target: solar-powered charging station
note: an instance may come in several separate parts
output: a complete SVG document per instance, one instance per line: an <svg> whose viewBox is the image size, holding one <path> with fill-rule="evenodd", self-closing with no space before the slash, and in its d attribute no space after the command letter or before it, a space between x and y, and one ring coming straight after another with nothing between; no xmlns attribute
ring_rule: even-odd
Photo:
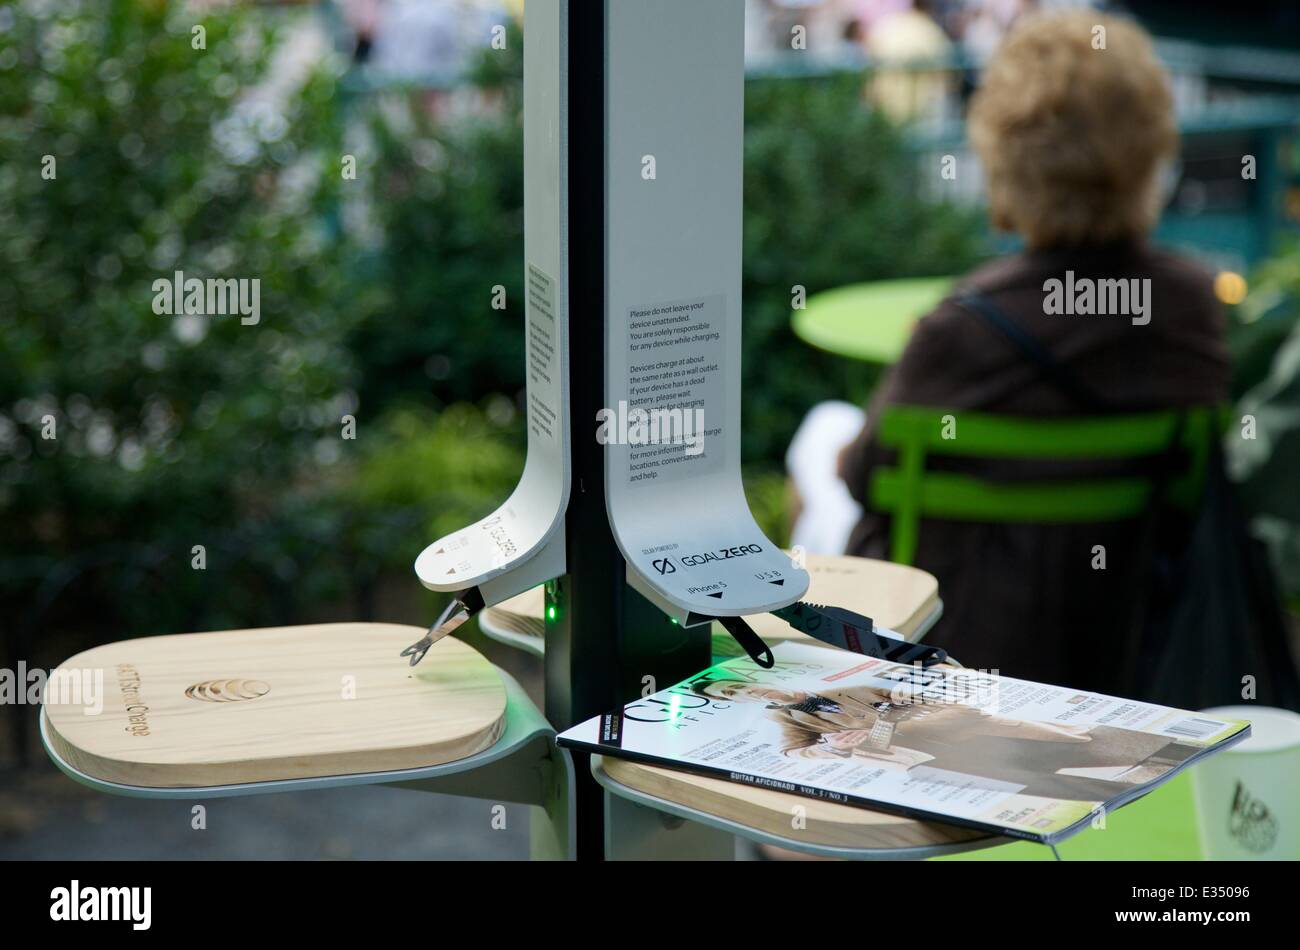
<svg viewBox="0 0 1300 950"><path fill-rule="evenodd" d="M525 72L526 464L518 487L491 516L427 545L414 566L421 584L456 598L427 636L398 656L409 629L364 624L163 637L110 644L74 657L65 666L100 664L115 670L121 700L101 722L85 722L65 708L45 708L41 726L49 753L66 773L105 792L160 798L236 795L357 784L392 784L534 805L534 855L603 858L612 840L604 823L637 817L609 808L585 761L575 762L552 742L555 732L698 672L711 664L710 631L718 620L760 664L765 646L741 618L775 611L794 625L806 619L809 574L765 536L748 509L741 481L741 258L745 0L530 0L526 8ZM515 683L445 635L474 613L546 583L544 719ZM842 611L816 636L856 648L872 622ZM310 643L338 644L328 665L317 665ZM355 678L352 697L338 691L338 676Z"/></svg>
<svg viewBox="0 0 1300 950"><path fill-rule="evenodd" d="M550 580L546 657L546 715L560 729L637 697L649 682L670 683L710 665L709 631L713 618L757 614L793 603L808 589L808 575L759 530L745 500L740 471L741 258L744 67L744 0L716 2L578 3L567 0L532 0L526 8L525 125L528 457L520 487L494 516L430 545L416 565L422 583L486 606ZM596 829L580 818L579 845ZM596 813L595 801L580 801L580 816Z"/></svg>

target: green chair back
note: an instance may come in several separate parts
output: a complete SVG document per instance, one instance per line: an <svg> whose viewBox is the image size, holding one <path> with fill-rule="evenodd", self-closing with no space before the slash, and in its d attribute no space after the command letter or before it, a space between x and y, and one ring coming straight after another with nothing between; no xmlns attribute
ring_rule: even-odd
<svg viewBox="0 0 1300 950"><path fill-rule="evenodd" d="M995 523L1090 523L1137 518L1147 509L1155 486L1155 474L1089 478L1000 481L927 469L927 461L934 456L994 459L1049 460L1131 460L1162 457L1178 439L1187 466L1173 477L1168 489L1170 502L1190 508L1199 496L1211 440L1220 436L1228 417L1221 406L1119 415L1041 419L902 405L886 409L878 428L879 443L898 452L896 465L878 467L872 474L868 497L871 509L892 515L891 560L908 565L914 560L922 518Z"/></svg>

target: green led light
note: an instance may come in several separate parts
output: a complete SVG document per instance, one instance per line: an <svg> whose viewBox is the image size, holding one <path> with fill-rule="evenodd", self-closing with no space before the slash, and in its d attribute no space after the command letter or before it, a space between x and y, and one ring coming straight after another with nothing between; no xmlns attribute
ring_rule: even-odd
<svg viewBox="0 0 1300 950"><path fill-rule="evenodd" d="M556 606L552 605L547 607L547 616L549 620L555 620L557 611L555 607Z"/></svg>

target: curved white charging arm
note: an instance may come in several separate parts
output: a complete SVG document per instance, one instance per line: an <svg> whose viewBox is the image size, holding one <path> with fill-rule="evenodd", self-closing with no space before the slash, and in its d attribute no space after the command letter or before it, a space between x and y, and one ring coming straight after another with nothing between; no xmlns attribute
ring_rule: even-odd
<svg viewBox="0 0 1300 950"><path fill-rule="evenodd" d="M643 0L637 3L607 2L607 261L606 408L598 435L606 442L607 508L613 533L627 562L627 582L682 624L770 611L801 598L810 577L762 533L744 497L740 466L741 298L744 0Z"/></svg>
<svg viewBox="0 0 1300 950"><path fill-rule="evenodd" d="M418 557L414 568L423 586L436 591L461 592L476 588L483 604L491 606L566 572L564 520L571 485L568 364L567 129L565 22L568 0L529 0L526 17L524 112L527 400L527 454L522 479L508 500L490 516L431 544Z"/></svg>

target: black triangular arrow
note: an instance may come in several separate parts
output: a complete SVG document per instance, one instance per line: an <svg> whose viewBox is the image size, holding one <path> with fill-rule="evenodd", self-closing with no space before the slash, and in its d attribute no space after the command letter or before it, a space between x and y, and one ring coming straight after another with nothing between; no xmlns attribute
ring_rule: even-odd
<svg viewBox="0 0 1300 950"><path fill-rule="evenodd" d="M769 583L779 586L783 586L786 580L782 579L779 579L777 580L770 580Z"/></svg>
<svg viewBox="0 0 1300 950"><path fill-rule="evenodd" d="M719 599L723 598L723 592L717 592L706 595L712 598Z"/></svg>

